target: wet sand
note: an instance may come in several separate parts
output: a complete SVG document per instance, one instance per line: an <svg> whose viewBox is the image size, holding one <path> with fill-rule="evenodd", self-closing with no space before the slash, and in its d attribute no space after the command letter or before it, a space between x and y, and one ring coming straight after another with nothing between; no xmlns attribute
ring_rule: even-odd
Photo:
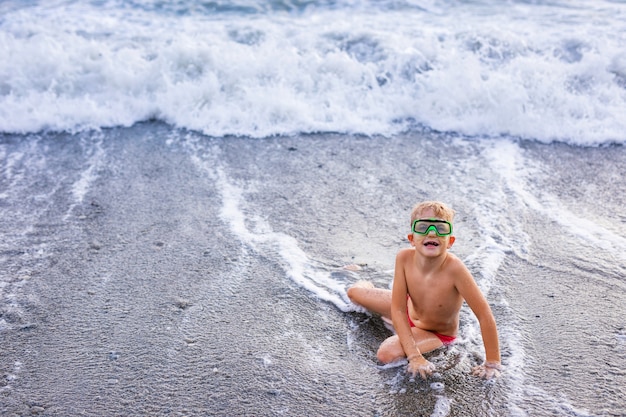
<svg viewBox="0 0 626 417"><path fill-rule="evenodd" d="M604 248L592 249L563 232L555 220L516 200L514 193L490 194L501 180L480 159L484 149L470 142L431 133L389 139L328 135L256 140L241 138L214 139L148 122L130 128L75 135L2 136L2 208L0 355L0 410L3 415L96 416L133 415L236 415L441 416L562 415L618 415L623 411L626 359L624 319L624 257L619 255L626 233L623 185L626 163L624 147L578 149L563 145L519 144L524 154L552 169L550 175L522 177L526 190L540 190L544 207L549 193L562 207L592 216L614 233ZM451 202L457 210L462 238L455 247L487 293L501 330L503 358L510 372L497 383L483 383L467 373L482 355L470 312L463 310L461 343L450 351L434 353L433 360L450 369L427 381L412 380L401 368L383 368L375 360L376 347L389 333L380 320L331 301L292 277L294 268L275 240L258 237L291 237L308 257L308 268L328 274L339 287L363 278L388 286L395 253L403 244L408 212L415 201L435 197ZM480 252L480 225L508 221L524 230L504 229L490 236L503 248L504 258L489 277L489 246ZM341 266L356 263L364 269L352 273Z"/></svg>

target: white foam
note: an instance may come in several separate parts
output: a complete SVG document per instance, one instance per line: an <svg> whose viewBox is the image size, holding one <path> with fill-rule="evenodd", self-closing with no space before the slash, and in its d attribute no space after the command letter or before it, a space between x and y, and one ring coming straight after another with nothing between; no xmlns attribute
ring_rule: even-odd
<svg viewBox="0 0 626 417"><path fill-rule="evenodd" d="M245 216L239 206L242 199L242 190L229 182L222 170L216 170L218 181L218 185L220 188L222 199L221 217L229 224L232 232L242 241L248 241L251 234L247 228L245 222ZM250 243L254 243L253 239Z"/></svg>
<svg viewBox="0 0 626 417"><path fill-rule="evenodd" d="M69 207L65 216L64 219L67 220L75 207L83 202L93 183L97 179L98 175L97 173L103 162L104 161L105 153L101 145L101 138L98 138L94 146L90 144L84 147L89 149L90 154L85 162L85 167L76 181L72 185L71 189L73 197L73 202ZM98 137L98 135L93 135L92 139Z"/></svg>
<svg viewBox="0 0 626 417"><path fill-rule="evenodd" d="M503 259L504 251L500 258L498 248L515 252L521 256L528 251L525 246L531 245L528 237L521 229L521 225L510 224L510 218L523 217L523 210L531 210L563 226L562 233L567 233L579 238L581 245L599 246L624 259L625 239L593 221L575 213L563 205L561 201L542 188L532 188L532 177L545 175L545 170L537 161L526 158L518 144L512 141L499 141L490 143L485 155L494 171L502 180L501 187L501 205L509 210L514 207L517 212L509 212L506 220L510 228L504 230L496 237L505 244L496 245L488 239L484 246L469 256L467 261L482 264L482 277L491 277ZM506 325L499 325L499 333L506 342L508 350L504 373L509 383L509 410L513 416L526 416L527 412L524 408L528 398L533 398L535 404L569 415L582 416L591 416L588 411L575 408L565 397L557 398L532 383L527 376L525 370L526 354L519 325L514 318L509 318ZM476 345L478 338L478 324L469 320L473 323L465 329L469 339ZM487 214L496 218L491 223L498 223L497 212L489 211L489 205L481 205ZM507 307L506 300L500 300L500 306ZM589 230L596 232L602 239L596 237ZM520 235L526 235L525 239L517 240ZM490 257L488 247L493 253Z"/></svg>
<svg viewBox="0 0 626 417"><path fill-rule="evenodd" d="M194 150L193 161L198 167L206 172L215 180L222 199L221 217L229 226L234 235L238 237L242 243L256 251L269 256L282 265L288 277L301 287L311 292L321 299L333 304L342 311L354 311L354 306L347 301L345 286L332 278L328 270L316 267L314 263L299 246L297 240L283 233L273 231L268 223L254 214L244 212L245 202L243 189L233 183L219 166L205 161L198 155L198 150L193 144L189 144ZM248 228L248 224L254 224L254 232Z"/></svg>
<svg viewBox="0 0 626 417"><path fill-rule="evenodd" d="M434 390L442 390L446 387L445 386L442 382L434 382L430 384L430 388Z"/></svg>
<svg viewBox="0 0 626 417"><path fill-rule="evenodd" d="M477 280L477 283L484 294L488 294L496 279L496 275L498 270L505 258L505 248L500 245L496 244L492 237L487 236L484 243L475 249L473 253L464 259L465 265L475 265L480 275Z"/></svg>
<svg viewBox="0 0 626 417"><path fill-rule="evenodd" d="M416 123L440 130L459 132L468 135L512 135L548 141L559 140L582 145L626 141L626 57L624 50L626 5L609 1L580 2L577 7L501 2L424 2L399 5L394 2L345 2L328 7L316 2L306 12L289 14L269 11L265 2L251 3L257 14L197 13L190 9L175 14L150 2L100 2L85 4L68 0L6 8L0 28L0 53L12 59L0 61L0 132L72 131L109 126L128 126L138 121L154 118L216 136L233 135L263 136L323 131L392 135Z"/></svg>
<svg viewBox="0 0 626 417"><path fill-rule="evenodd" d="M79 203L82 203L93 182L94 182L97 177L97 170L102 163L105 155L104 151L101 145L101 140L99 140L94 147L89 146L93 153L88 158L86 162L86 169L81 174L79 178L72 186L72 192L74 196L74 200Z"/></svg>
<svg viewBox="0 0 626 417"><path fill-rule="evenodd" d="M451 405L452 401L450 398L440 395L436 396L437 400L434 408L432 414L431 412L431 417L443 417L448 416L451 410ZM431 389L443 389L443 387L439 388L434 388L433 385L435 384L431 384Z"/></svg>
<svg viewBox="0 0 626 417"><path fill-rule="evenodd" d="M23 174L15 169L16 164L21 161L25 157L24 153L20 152L13 152L7 156L6 151L3 145L2 149L2 153L0 156L5 163L3 166L2 172L7 181L13 184L20 180L24 177ZM11 189L10 185L7 189Z"/></svg>
<svg viewBox="0 0 626 417"><path fill-rule="evenodd" d="M541 175L544 170L539 166L537 161L531 161L524 157L521 150L517 144L511 141L499 141L491 144L491 149L485 154L496 171L506 181L506 187L514 193L514 197L518 200L514 206L521 207L526 207L563 226L563 232L576 236L582 245L604 248L620 258L626 261L626 239L591 219L583 215L575 213L563 204L562 200L544 190L534 189L529 189L529 184L532 184L531 177L535 175Z"/></svg>
<svg viewBox="0 0 626 417"><path fill-rule="evenodd" d="M95 177L94 173L95 167L94 165L90 165L86 170L82 172L80 178L73 184L72 188L72 192L74 196L75 201L81 203L86 195L89 188Z"/></svg>

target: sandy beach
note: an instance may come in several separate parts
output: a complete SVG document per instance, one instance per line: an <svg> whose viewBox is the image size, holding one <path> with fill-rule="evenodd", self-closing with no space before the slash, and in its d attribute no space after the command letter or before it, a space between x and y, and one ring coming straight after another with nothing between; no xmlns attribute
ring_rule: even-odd
<svg viewBox="0 0 626 417"><path fill-rule="evenodd" d="M0 78L0 416L96 417L133 416L560 417L623 417L626 413L626 117L626 2L613 0L408 1L162 0L4 0L0 6ZM469 374L485 358L479 323L467 305L462 306L456 344L428 355L438 371L425 381L407 376L405 362L383 366L375 357L379 344L393 332L386 324L349 302L345 288L362 279L389 289L397 252L408 245L410 208L422 200L441 200L456 210L452 252L466 264L487 300L497 321L504 375L487 383Z"/></svg>
<svg viewBox="0 0 626 417"><path fill-rule="evenodd" d="M1 365L0 410L3 415L91 416L176 415L500 416L504 415L617 416L623 412L626 335L623 316L626 223L622 180L626 171L626 152L622 146L588 148L509 141L496 144L443 136L434 132L387 138L372 138L343 135L315 135L258 140L246 138L214 139L152 122L136 126L75 135L5 135L0 138L2 173L0 351ZM458 211L455 253L465 260L492 305L500 330L505 375L495 383L485 383L469 375L469 368L482 359L482 345L472 313L464 306L459 344L431 356L442 371L428 381L412 380L401 367L382 367L374 358L378 344L390 333L379 318L365 315L347 301L344 287L362 278L388 287L395 253L405 242L408 212L415 201L428 198L447 200ZM342 267L350 264L360 265L356 272Z"/></svg>

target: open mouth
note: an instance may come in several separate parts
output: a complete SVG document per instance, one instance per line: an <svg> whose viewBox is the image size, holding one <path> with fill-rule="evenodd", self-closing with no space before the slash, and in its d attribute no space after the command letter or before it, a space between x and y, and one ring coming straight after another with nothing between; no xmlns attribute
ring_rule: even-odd
<svg viewBox="0 0 626 417"><path fill-rule="evenodd" d="M424 246L435 246L435 247L439 246L439 243L435 241L426 241L428 242L424 242Z"/></svg>

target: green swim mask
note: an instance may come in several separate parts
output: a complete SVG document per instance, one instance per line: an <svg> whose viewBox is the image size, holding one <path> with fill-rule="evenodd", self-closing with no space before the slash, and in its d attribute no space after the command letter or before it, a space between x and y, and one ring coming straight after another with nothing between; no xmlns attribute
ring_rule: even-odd
<svg viewBox="0 0 626 417"><path fill-rule="evenodd" d="M434 219L418 219L413 222L412 227L412 232L421 235L427 235L432 229L436 234L438 236L448 236L452 234L452 226L450 222L444 220Z"/></svg>

